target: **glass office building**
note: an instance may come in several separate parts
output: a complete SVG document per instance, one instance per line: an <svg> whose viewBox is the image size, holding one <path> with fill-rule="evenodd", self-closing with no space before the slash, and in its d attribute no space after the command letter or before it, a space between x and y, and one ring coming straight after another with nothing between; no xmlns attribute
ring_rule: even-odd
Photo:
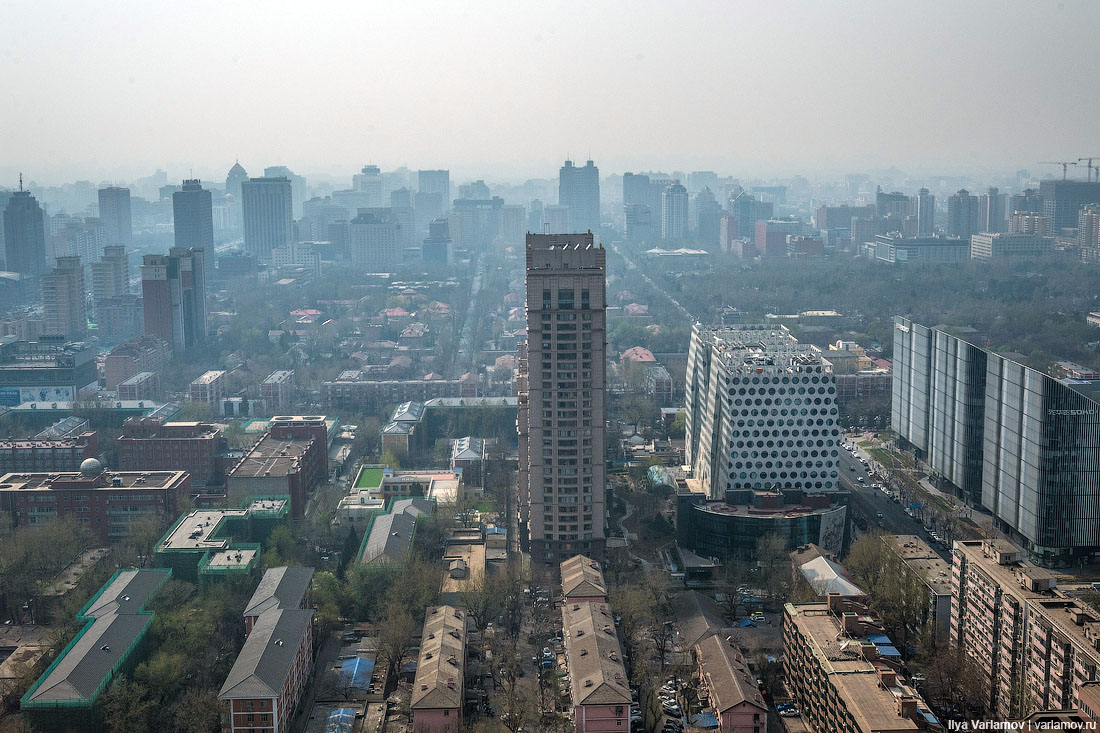
<svg viewBox="0 0 1100 733"><path fill-rule="evenodd" d="M944 483L969 502L983 506L992 513L998 527L1025 546L1037 561L1049 565L1063 565L1086 561L1100 552L1100 401L1100 381L1056 379L940 330L928 328L899 317L895 319L892 425L901 443L907 443Z"/></svg>

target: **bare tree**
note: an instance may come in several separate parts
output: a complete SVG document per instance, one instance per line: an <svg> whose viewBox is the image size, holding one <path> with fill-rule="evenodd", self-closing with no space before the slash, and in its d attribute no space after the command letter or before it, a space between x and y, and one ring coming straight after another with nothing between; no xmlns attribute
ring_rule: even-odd
<svg viewBox="0 0 1100 733"><path fill-rule="evenodd" d="M376 639L376 648L379 660L386 665L388 679L393 679L399 670L417 627L416 623L405 609L391 601L386 607L379 628L379 633Z"/></svg>

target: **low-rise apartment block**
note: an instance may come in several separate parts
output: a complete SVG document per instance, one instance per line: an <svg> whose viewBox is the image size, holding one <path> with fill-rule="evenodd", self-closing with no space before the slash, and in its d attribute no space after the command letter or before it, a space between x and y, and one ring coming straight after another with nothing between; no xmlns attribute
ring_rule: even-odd
<svg viewBox="0 0 1100 733"><path fill-rule="evenodd" d="M562 596L564 601L568 603L585 601L589 602L606 603L608 599L607 587L599 563L583 555L577 555L561 563L560 570L562 581Z"/></svg>
<svg viewBox="0 0 1100 733"><path fill-rule="evenodd" d="M292 406L294 386L294 370L277 370L264 379L260 386L261 395L267 406L273 413L277 414Z"/></svg>
<svg viewBox="0 0 1100 733"><path fill-rule="evenodd" d="M864 605L831 593L825 602L785 604L783 622L784 670L787 687L802 713L802 719L814 733L902 733L940 725L913 685L903 679L900 655L883 632L881 624Z"/></svg>
<svg viewBox="0 0 1100 733"><path fill-rule="evenodd" d="M312 619L313 611L294 608L274 608L259 614L219 694L219 699L223 702L222 729L225 733L283 733L289 730L296 710L312 670L313 662Z"/></svg>
<svg viewBox="0 0 1100 733"><path fill-rule="evenodd" d="M160 382L157 373L149 371L142 371L120 383L117 388L117 395L119 400L154 400L160 395Z"/></svg>
<svg viewBox="0 0 1100 733"><path fill-rule="evenodd" d="M570 681L573 720L577 733L594 733L629 730L629 709L632 700L621 650L611 611L606 603L582 601L564 603L562 607L563 639L566 660Z"/></svg>
<svg viewBox="0 0 1100 733"><path fill-rule="evenodd" d="M1024 560L1023 549L1005 540L976 541L956 541L953 549L951 641L965 652L986 675L990 693L990 708L1000 718L1018 717L1023 711L1073 709L1079 707L1081 688L1100 678L1100 612L1059 590L1053 574Z"/></svg>
<svg viewBox="0 0 1100 733"><path fill-rule="evenodd" d="M915 535L883 535L882 539L904 564L907 571L916 575L925 586L928 596L928 608L924 623L920 628L912 630L919 636L928 628L932 631L934 640L937 645L946 644L949 639L952 597L951 566L921 538Z"/></svg>
<svg viewBox="0 0 1100 733"><path fill-rule="evenodd" d="M309 592L314 572L314 568L298 566L284 566L267 569L244 610L246 636L250 632L262 614L272 609L304 609L308 606Z"/></svg>
<svg viewBox="0 0 1100 733"><path fill-rule="evenodd" d="M191 402L198 402L210 405L217 408L223 399L228 398L228 385L227 372L220 370L212 370L206 372L191 382L189 390L189 398Z"/></svg>
<svg viewBox="0 0 1100 733"><path fill-rule="evenodd" d="M462 728L462 723L465 689L466 649L466 618L464 612L446 605L428 608L422 635L420 653L410 701L414 732L419 733L458 733Z"/></svg>
<svg viewBox="0 0 1100 733"><path fill-rule="evenodd" d="M718 720L720 733L767 733L768 708L744 657L740 650L733 647L718 635L711 635L696 644L693 651L699 685L700 697L705 697Z"/></svg>
<svg viewBox="0 0 1100 733"><path fill-rule="evenodd" d="M104 359L104 371L107 390L116 390L118 385L142 371L159 372L171 359L172 352L170 344L155 336L143 335L130 340L113 348Z"/></svg>

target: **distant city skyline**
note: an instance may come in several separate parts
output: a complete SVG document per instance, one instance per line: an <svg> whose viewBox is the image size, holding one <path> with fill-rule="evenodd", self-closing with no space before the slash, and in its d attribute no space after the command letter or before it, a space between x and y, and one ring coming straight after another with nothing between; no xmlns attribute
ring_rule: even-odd
<svg viewBox="0 0 1100 733"><path fill-rule="evenodd" d="M220 180L238 156L255 176L267 165L284 165L303 175L350 173L362 166L451 169L453 176L552 177L564 159L594 159L604 173L644 169L713 169L741 176L862 171L896 166L914 174L1029 168L1059 174L1036 163L1095 154L1100 98L1089 93L1100 77L1092 35L1100 20L1100 4L1083 0L1048 3L976 1L885 4L856 0L841 4L803 2L730 5L718 2L642 7L624 3L537 5L524 2L372 8L344 2L288 7L277 13L256 3L174 6L121 3L93 10L76 3L26 7L10 15L0 92L10 102L0 128L5 147L0 183L13 188L19 171L43 185L79 179L124 182L162 168L172 177ZM369 18L370 44L360 32Z"/></svg>

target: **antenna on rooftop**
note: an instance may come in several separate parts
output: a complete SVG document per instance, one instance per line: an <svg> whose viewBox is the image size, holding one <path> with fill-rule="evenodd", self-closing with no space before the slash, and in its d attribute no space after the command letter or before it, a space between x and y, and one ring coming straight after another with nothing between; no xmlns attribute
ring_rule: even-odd
<svg viewBox="0 0 1100 733"><path fill-rule="evenodd" d="M23 175L20 171L19 178L19 191L22 192L23 190Z"/></svg>

